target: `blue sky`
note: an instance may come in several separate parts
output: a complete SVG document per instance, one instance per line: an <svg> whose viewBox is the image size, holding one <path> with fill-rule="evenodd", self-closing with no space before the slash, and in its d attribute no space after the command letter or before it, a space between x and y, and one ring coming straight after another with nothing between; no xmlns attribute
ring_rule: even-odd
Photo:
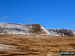
<svg viewBox="0 0 75 56"><path fill-rule="evenodd" d="M0 22L11 22L15 23L30 24L42 24L44 27L49 28L62 28L75 29L75 0L0 0Z"/></svg>

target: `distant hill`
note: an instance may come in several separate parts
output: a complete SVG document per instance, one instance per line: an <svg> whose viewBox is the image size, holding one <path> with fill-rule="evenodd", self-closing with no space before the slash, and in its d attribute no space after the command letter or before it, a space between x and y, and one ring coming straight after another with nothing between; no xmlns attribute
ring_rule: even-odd
<svg viewBox="0 0 75 56"><path fill-rule="evenodd" d="M39 24L22 24L10 23L0 23L0 33L3 34L30 34L34 33L40 26L40 29L39 34L49 34L49 33L44 27ZM38 27L38 28L37 29L37 27Z"/></svg>
<svg viewBox="0 0 75 56"><path fill-rule="evenodd" d="M75 30L63 29L47 29L42 26L43 25L37 24L23 24L9 23L0 23L0 34L43 34L57 36L71 36L75 35Z"/></svg>
<svg viewBox="0 0 75 56"><path fill-rule="evenodd" d="M75 30L67 29L47 29L45 30L49 31L50 34L56 36L74 36L75 34Z"/></svg>

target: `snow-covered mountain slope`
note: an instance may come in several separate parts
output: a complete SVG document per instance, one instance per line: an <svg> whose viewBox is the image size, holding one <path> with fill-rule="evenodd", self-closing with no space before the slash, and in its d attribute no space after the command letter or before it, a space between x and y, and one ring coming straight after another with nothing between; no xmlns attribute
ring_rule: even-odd
<svg viewBox="0 0 75 56"><path fill-rule="evenodd" d="M39 25L41 30L40 34L49 34L49 33L44 27L39 24L22 24L10 23L0 23L0 33L2 34L6 33L7 34L31 34L33 32L29 31L33 29L31 28L35 26L35 25Z"/></svg>
<svg viewBox="0 0 75 56"><path fill-rule="evenodd" d="M50 34L51 35L55 36L59 36L61 35L57 34L58 33L54 31L55 29L54 30L50 29L46 29Z"/></svg>
<svg viewBox="0 0 75 56"><path fill-rule="evenodd" d="M67 29L45 29L51 34L49 35L58 36L71 36L75 35L75 30Z"/></svg>
<svg viewBox="0 0 75 56"><path fill-rule="evenodd" d="M36 29L38 29L38 30L40 29L40 31L39 34L48 34L48 35L53 35L53 36L66 36L66 34L69 34L70 35L74 34L75 35L75 30L69 30L69 29L46 29L41 25L40 24L16 24L16 23L0 23L0 34L33 34L33 33L36 33ZM33 28L35 28L34 30L35 30L35 32L33 31ZM40 28L38 29L38 28ZM73 33L72 33L73 32Z"/></svg>

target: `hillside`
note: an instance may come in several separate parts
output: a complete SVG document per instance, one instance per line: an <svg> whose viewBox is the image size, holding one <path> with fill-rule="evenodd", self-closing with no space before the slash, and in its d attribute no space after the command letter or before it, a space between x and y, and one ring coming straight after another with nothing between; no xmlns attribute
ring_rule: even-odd
<svg viewBox="0 0 75 56"><path fill-rule="evenodd" d="M69 29L45 29L51 34L49 35L58 36L74 36L75 34L75 30Z"/></svg>
<svg viewBox="0 0 75 56"><path fill-rule="evenodd" d="M0 23L0 34L33 34L34 31L32 31L35 26L35 29L40 28L41 32L40 30L40 34L49 34L49 33L44 27L39 24L22 24L10 23Z"/></svg>
<svg viewBox="0 0 75 56"><path fill-rule="evenodd" d="M47 29L42 26L43 25L37 24L23 24L9 23L0 23L0 56L59 56L59 52L60 50L65 51L74 51L75 47L75 36L72 34L75 34L75 30L63 29Z"/></svg>
<svg viewBox="0 0 75 56"><path fill-rule="evenodd" d="M43 35L30 35L16 34L0 34L0 56L48 56L49 55L54 56L58 56L59 54L60 49L64 51L74 51L75 49L75 37L63 37L59 36L55 37L57 36Z"/></svg>
<svg viewBox="0 0 75 56"><path fill-rule="evenodd" d="M34 34L47 35L60 36L71 36L75 35L75 30L67 29L47 29L42 26L43 25L37 24L23 24L9 23L0 23L0 34Z"/></svg>

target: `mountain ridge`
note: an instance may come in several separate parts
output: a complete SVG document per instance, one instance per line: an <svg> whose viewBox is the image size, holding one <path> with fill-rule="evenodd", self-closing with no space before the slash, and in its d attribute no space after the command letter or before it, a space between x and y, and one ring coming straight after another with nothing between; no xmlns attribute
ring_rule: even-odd
<svg viewBox="0 0 75 56"><path fill-rule="evenodd" d="M46 34L46 33L49 34L48 30L47 32L46 29L44 27L39 24L21 24L11 23L0 23L0 33L4 33L13 34L29 34L33 32L30 32L30 28L31 30L33 26L34 27L36 25L36 26L39 25L41 30L42 34ZM40 34L41 34L41 33L40 32ZM43 33L43 32L44 32L44 33Z"/></svg>
<svg viewBox="0 0 75 56"><path fill-rule="evenodd" d="M47 29L42 26L43 25L37 24L24 24L10 23L0 23L0 34L33 34L34 30L32 33L33 28L35 28L35 30L39 28L40 28L40 33L38 34L43 34L57 36L67 36L63 33L65 32L70 31L71 33L72 31L75 36L75 30L68 29ZM63 31L64 30L64 32L59 32L62 31ZM36 29L35 27L36 25ZM66 30L67 30L68 31L66 31Z"/></svg>

